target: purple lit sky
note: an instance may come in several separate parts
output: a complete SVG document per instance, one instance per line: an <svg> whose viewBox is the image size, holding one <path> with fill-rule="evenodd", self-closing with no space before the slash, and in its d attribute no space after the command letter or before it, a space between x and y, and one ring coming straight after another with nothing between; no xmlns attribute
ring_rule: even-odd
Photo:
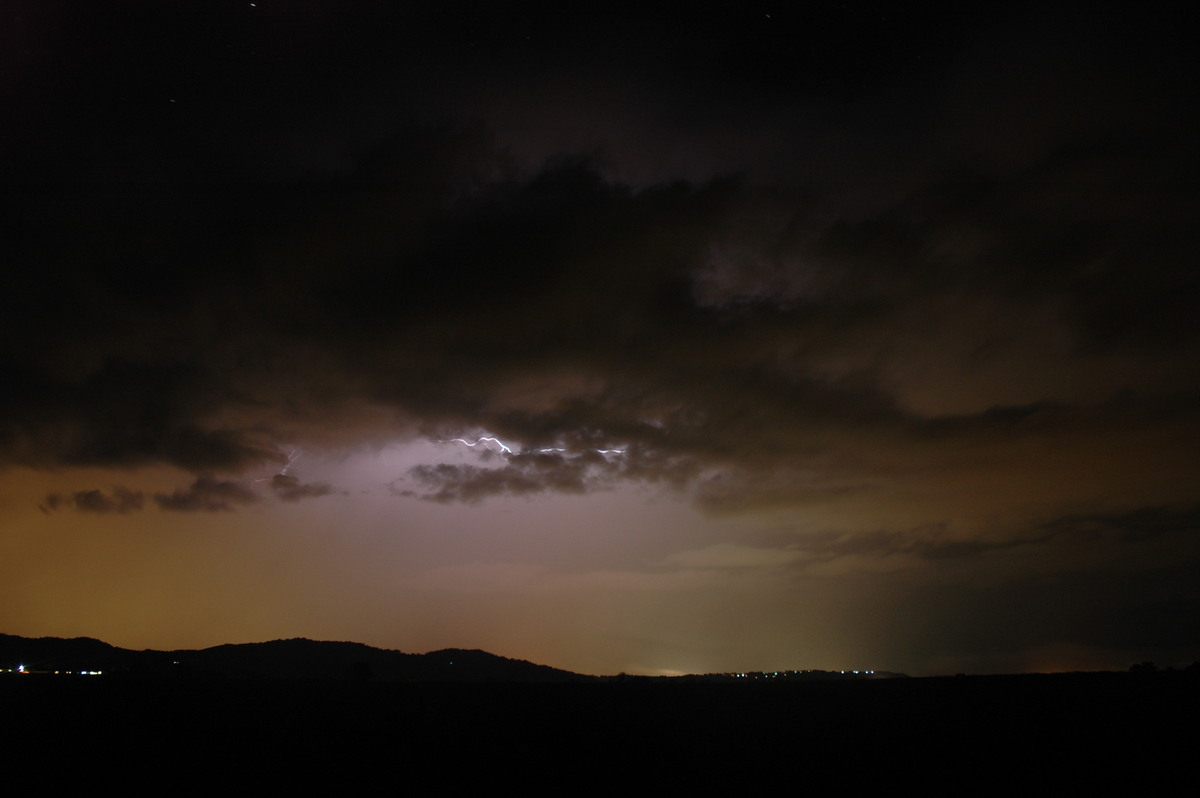
<svg viewBox="0 0 1200 798"><path fill-rule="evenodd" d="M93 636L129 648L187 648L289 637L349 640L408 651L471 647L587 673L867 667L918 674L1125 667L1138 660L1180 665L1200 658L1200 148L1195 47L1178 19L1139 7L1120 16L1020 4L942 12L857 2L622 14L515 3L484 12L386 2L17 3L5 3L0 31L0 166L6 206L0 293L0 632L30 636Z"/></svg>

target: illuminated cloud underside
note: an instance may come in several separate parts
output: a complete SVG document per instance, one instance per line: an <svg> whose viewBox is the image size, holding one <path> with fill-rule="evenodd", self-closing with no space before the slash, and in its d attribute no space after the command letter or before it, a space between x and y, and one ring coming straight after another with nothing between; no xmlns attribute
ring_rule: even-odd
<svg viewBox="0 0 1200 798"><path fill-rule="evenodd" d="M358 639L395 648L476 647L587 671L853 667L922 671L1101 665L1197 659L1200 478L1200 284L1196 276L1197 76L1185 27L1146 8L1125 15L875 9L855 4L628 18L588 9L472 15L369 1L348 9L331 3L128 15L26 4L8 30L0 158L10 221L0 312L0 632L91 635L135 647L301 636Z"/></svg>

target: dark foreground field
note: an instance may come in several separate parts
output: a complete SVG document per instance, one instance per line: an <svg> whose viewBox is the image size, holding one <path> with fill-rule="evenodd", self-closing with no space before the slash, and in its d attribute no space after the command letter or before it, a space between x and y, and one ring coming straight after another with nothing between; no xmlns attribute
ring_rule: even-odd
<svg viewBox="0 0 1200 798"><path fill-rule="evenodd" d="M824 793L928 786L959 791L1005 785L1043 794L1091 786L1166 787L1195 772L1200 681L1183 673L907 679L826 683L704 684L658 681L496 685L204 680L174 682L31 676L0 679L6 778L39 788L37 794L58 794L62 785L117 786L129 792L210 792L292 788L369 788L373 794L478 787L541 793L595 789L668 791L709 786L730 790L761 788Z"/></svg>

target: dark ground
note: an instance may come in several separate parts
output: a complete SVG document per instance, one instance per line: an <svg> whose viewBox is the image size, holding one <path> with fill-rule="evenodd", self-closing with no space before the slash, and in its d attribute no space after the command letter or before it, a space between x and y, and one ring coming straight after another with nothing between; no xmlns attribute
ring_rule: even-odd
<svg viewBox="0 0 1200 798"><path fill-rule="evenodd" d="M408 684L226 680L159 681L37 676L0 677L7 779L31 778L44 795L65 785L116 786L135 793L359 788L388 793L435 787L456 792L469 786L540 793L593 788L662 792L710 785L725 790L760 788L831 792L918 788L967 791L1005 785L1036 793L1073 793L1081 787L1153 787L1194 780L1200 679L1184 673L963 677L823 683L709 684L640 680L571 684Z"/></svg>

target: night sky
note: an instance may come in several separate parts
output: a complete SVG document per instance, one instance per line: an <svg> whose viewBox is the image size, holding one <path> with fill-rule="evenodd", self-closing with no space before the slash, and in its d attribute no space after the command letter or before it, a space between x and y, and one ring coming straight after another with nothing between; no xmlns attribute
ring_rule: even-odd
<svg viewBox="0 0 1200 798"><path fill-rule="evenodd" d="M1143 3L1115 12L1010 3L925 12L919 5L853 2L617 11L561 5L358 2L67 2L11 0L0 18L0 164L5 229L0 244L0 632L30 636L92 636L129 648L187 648L294 637L353 641L410 652L473 647L586 673L869 668L925 674L1115 668L1200 660L1200 78L1192 27Z"/></svg>

